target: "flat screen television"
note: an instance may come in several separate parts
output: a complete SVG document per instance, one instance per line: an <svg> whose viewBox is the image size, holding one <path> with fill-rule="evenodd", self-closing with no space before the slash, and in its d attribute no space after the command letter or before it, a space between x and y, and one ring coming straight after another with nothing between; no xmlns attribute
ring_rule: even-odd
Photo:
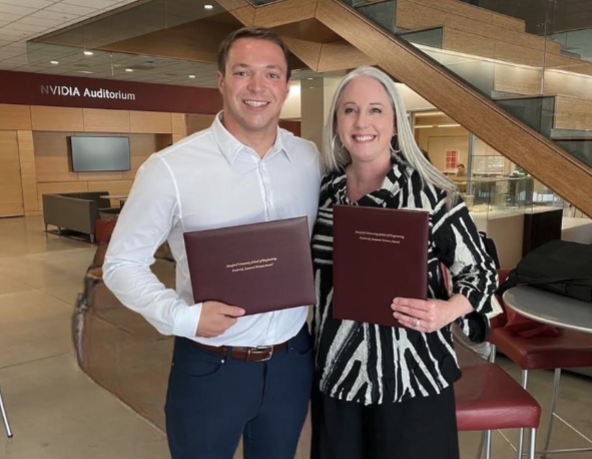
<svg viewBox="0 0 592 459"><path fill-rule="evenodd" d="M129 138L120 136L71 136L70 140L72 164L72 171L77 172L123 171L128 171L131 169L130 162Z"/></svg>

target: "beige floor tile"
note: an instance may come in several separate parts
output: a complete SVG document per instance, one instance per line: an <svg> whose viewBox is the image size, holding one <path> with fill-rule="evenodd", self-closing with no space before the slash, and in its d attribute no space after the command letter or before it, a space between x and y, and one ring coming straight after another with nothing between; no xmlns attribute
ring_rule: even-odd
<svg viewBox="0 0 592 459"><path fill-rule="evenodd" d="M65 284L55 285L48 286L41 289L42 291L51 296L73 306L75 304L78 294L82 292L84 287L81 281L79 282L73 282Z"/></svg>
<svg viewBox="0 0 592 459"><path fill-rule="evenodd" d="M109 393L101 389L80 371L70 354L45 360L0 370L3 392L14 435L11 441L0 436L0 457L7 459L107 459L162 459L168 456L165 436L123 405Z"/></svg>
<svg viewBox="0 0 592 459"><path fill-rule="evenodd" d="M10 293L22 292L35 289L34 288L13 278L9 276L4 274L0 274L0 295Z"/></svg>
<svg viewBox="0 0 592 459"><path fill-rule="evenodd" d="M0 368L41 359L59 354L72 352L70 333L70 320L73 309L72 305L38 290L0 295L0 350Z"/></svg>

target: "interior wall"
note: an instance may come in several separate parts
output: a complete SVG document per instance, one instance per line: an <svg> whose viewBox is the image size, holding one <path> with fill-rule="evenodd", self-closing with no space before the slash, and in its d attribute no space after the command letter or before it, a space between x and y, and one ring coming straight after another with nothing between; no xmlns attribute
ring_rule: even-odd
<svg viewBox="0 0 592 459"><path fill-rule="evenodd" d="M42 209L42 194L47 193L94 191L107 191L113 194L128 194L139 166L152 154L164 148L188 134L188 129L198 124L211 124L214 115L190 115L189 121L185 114L176 113L38 106L0 104L0 217L38 214ZM130 137L131 170L120 172L99 172L77 173L71 171L68 138L72 135L122 135Z"/></svg>
<svg viewBox="0 0 592 459"><path fill-rule="evenodd" d="M131 134L101 133L105 135L116 135L128 137L130 142L130 155L131 171L101 172L72 172L68 137L73 136L92 136L97 134L81 132L33 132L33 138L35 157L35 164L37 172L38 208L42 211L42 195L46 193L52 193L72 191L107 191L111 194L125 194L129 193L136 173L140 166L151 154L164 148L173 142L170 134Z"/></svg>

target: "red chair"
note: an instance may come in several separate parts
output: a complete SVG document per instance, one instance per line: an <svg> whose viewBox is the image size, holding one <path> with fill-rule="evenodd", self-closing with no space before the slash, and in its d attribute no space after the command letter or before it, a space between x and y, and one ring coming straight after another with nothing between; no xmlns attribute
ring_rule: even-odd
<svg viewBox="0 0 592 459"><path fill-rule="evenodd" d="M491 459L491 449L492 431L498 429L525 428L530 430L529 459L535 459L536 431L540 423L541 408L537 401L510 376L497 365L490 363L483 363L475 365L467 366L462 368L463 376L455 385L457 426L459 431L485 431L486 459Z"/></svg>
<svg viewBox="0 0 592 459"><path fill-rule="evenodd" d="M549 450L549 446L556 412L562 368L578 368L592 366L592 335L559 329L558 336L539 336L524 338L516 335L503 327L503 322L497 320L495 326L492 321L492 328L489 340L493 346L490 362L495 362L496 351L502 352L522 369L522 388L527 388L529 370L544 370L555 369L554 383L552 392L551 409L548 428L543 449L540 453L542 458L555 450ZM521 458L522 448L524 441L524 432L521 428L518 446L518 457ZM569 450L560 450L566 452L579 452L592 451L592 448L580 448ZM499 280L506 279L503 273L498 271ZM497 297L505 311L506 306L499 296Z"/></svg>

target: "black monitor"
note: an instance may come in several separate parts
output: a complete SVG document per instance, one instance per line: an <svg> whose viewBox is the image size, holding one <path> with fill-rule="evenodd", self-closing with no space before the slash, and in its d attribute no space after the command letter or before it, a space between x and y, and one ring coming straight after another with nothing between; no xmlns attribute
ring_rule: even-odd
<svg viewBox="0 0 592 459"><path fill-rule="evenodd" d="M72 171L77 172L121 171L128 171L131 169L130 162L129 138L120 136L71 136L70 140L72 163Z"/></svg>

